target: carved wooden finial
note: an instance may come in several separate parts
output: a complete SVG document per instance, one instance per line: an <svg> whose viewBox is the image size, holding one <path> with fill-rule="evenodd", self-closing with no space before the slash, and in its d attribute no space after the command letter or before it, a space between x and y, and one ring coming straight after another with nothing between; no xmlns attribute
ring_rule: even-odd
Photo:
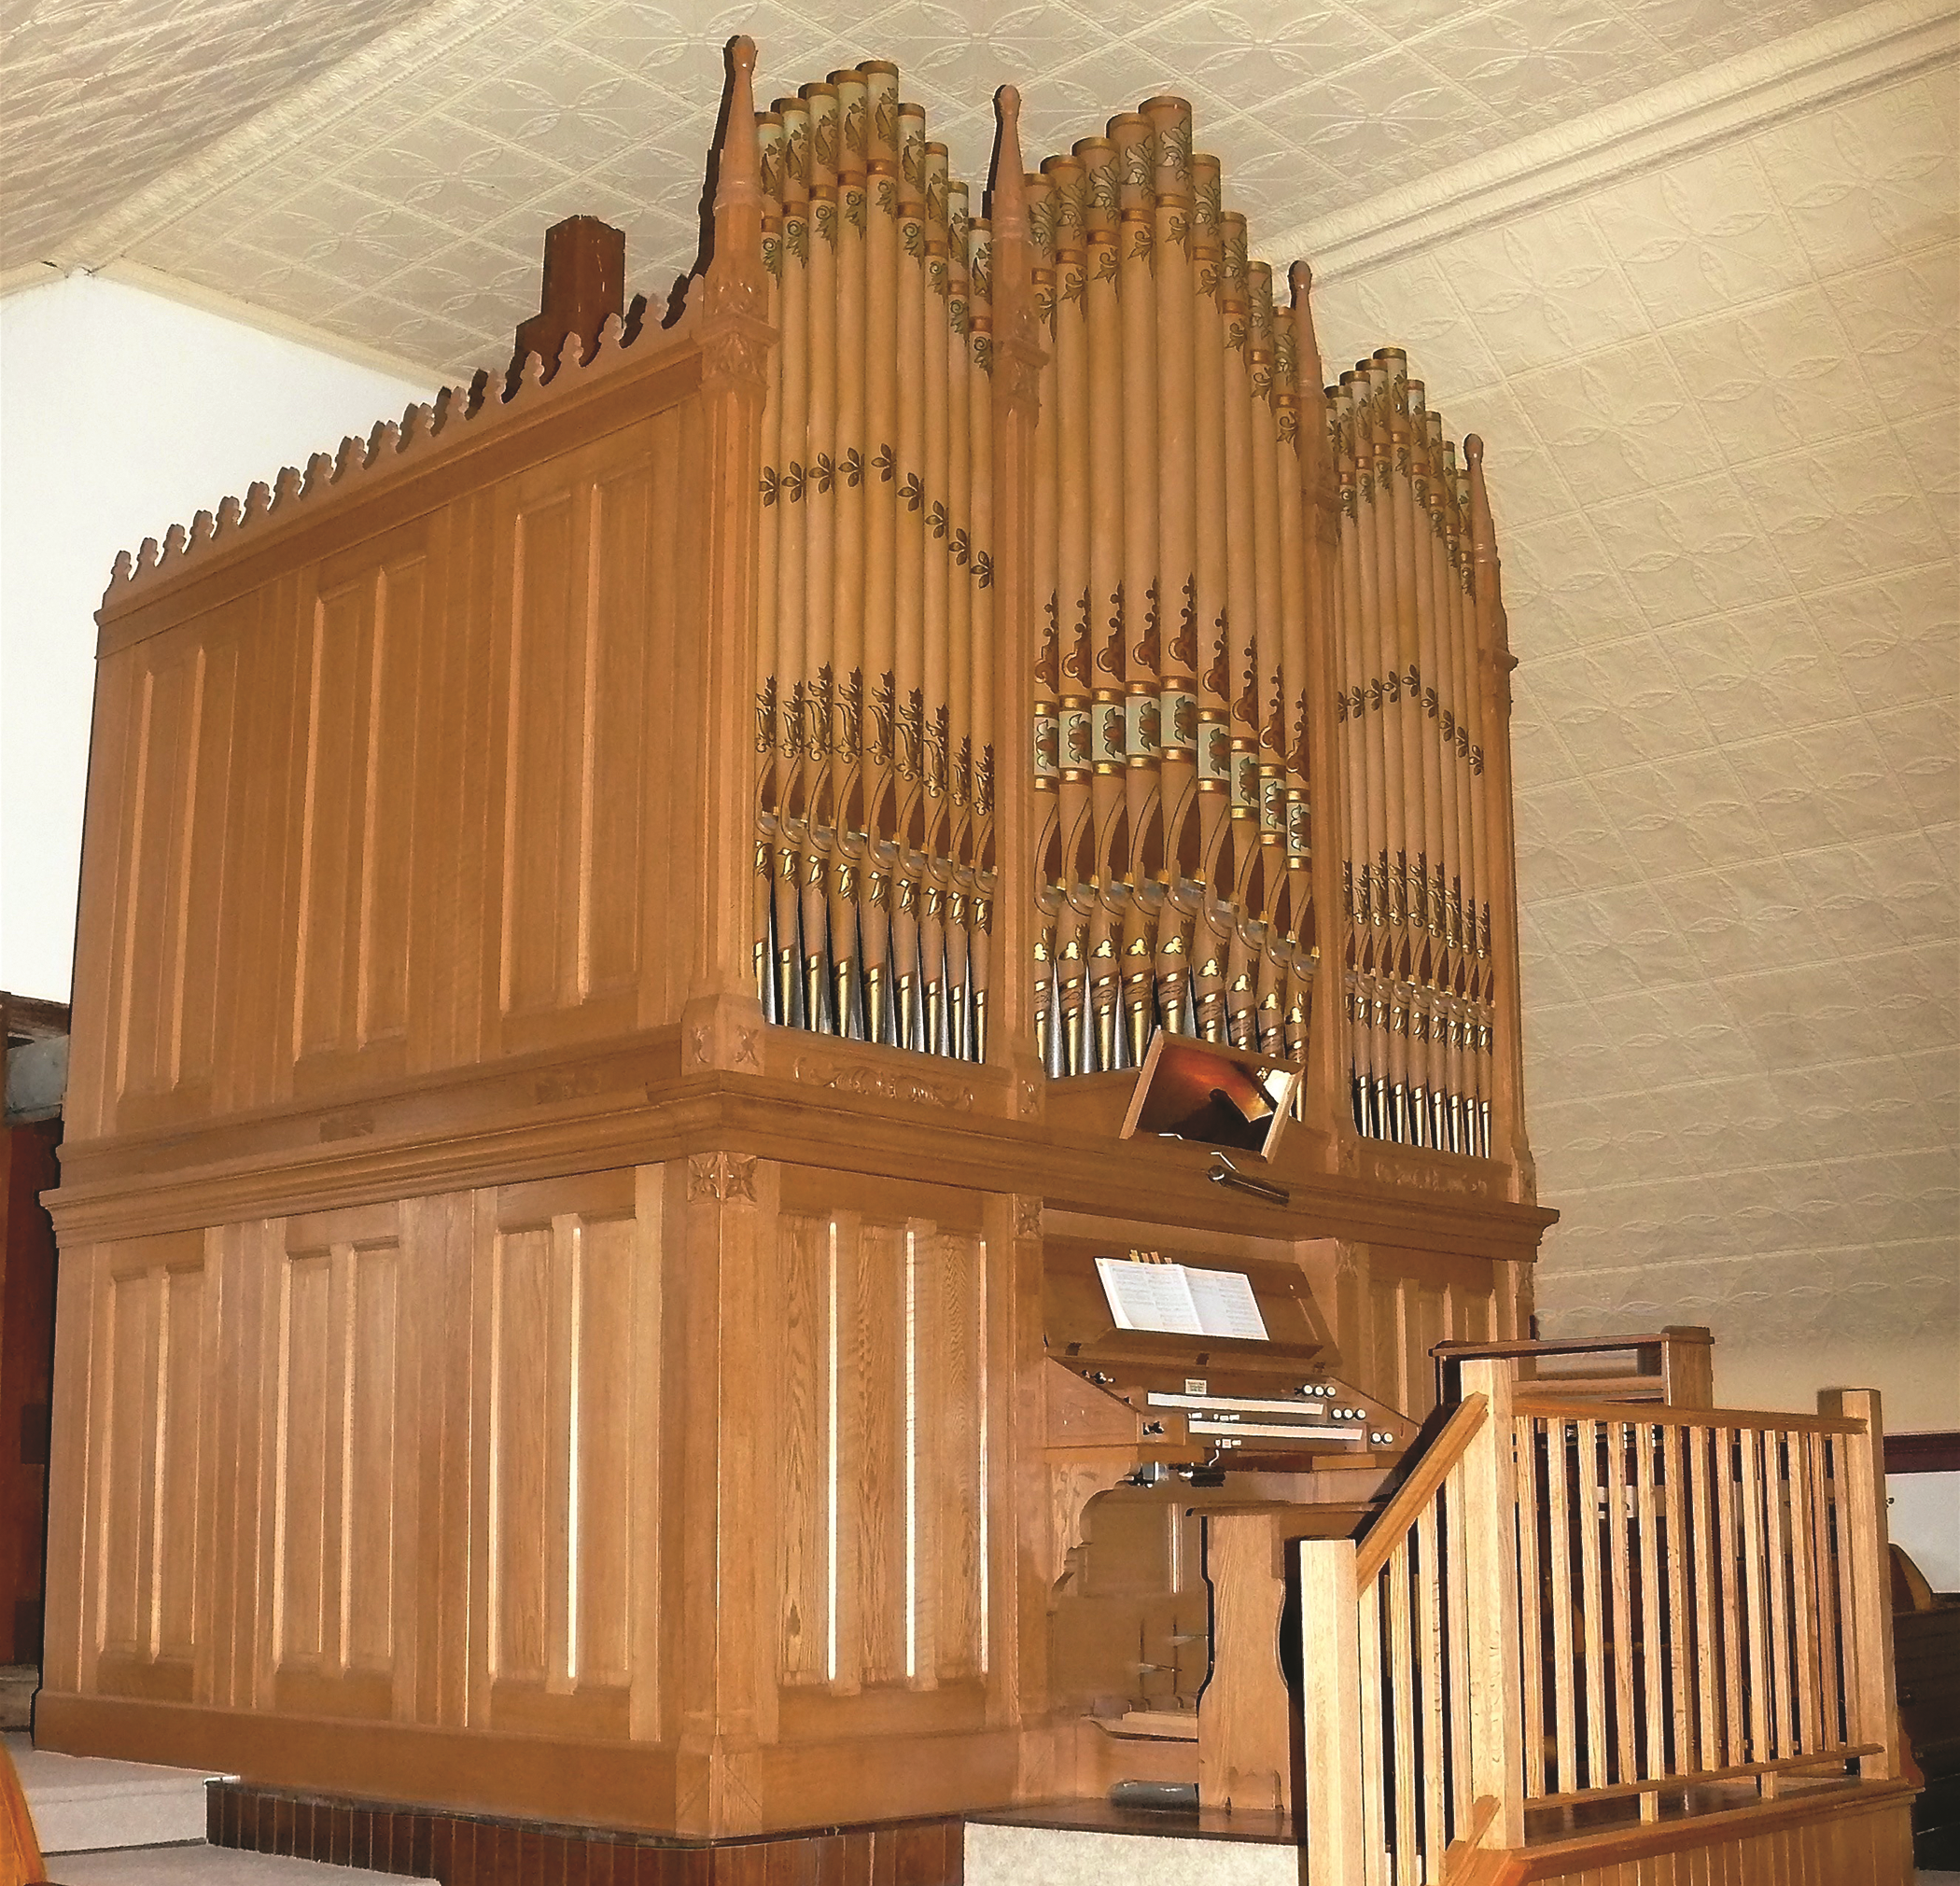
<svg viewBox="0 0 1960 1886"><path fill-rule="evenodd" d="M764 308L766 286L761 254L763 205L752 80L756 58L754 43L744 35L730 39L726 49L728 78L715 154L706 312L734 311L760 314Z"/></svg>
<svg viewBox="0 0 1960 1886"><path fill-rule="evenodd" d="M1021 241L1026 235L1024 169L1018 129L1020 96L1014 85L1002 85L996 91L997 133L989 187L989 214L997 244L1004 240Z"/></svg>
<svg viewBox="0 0 1960 1886"><path fill-rule="evenodd" d="M1330 505L1337 500L1337 481L1329 448L1324 419L1323 365L1311 306L1312 274L1306 260L1295 260L1289 271L1295 335L1295 384L1302 414L1300 443L1308 478L1323 499Z"/></svg>
<svg viewBox="0 0 1960 1886"><path fill-rule="evenodd" d="M1462 444L1469 496L1468 522L1473 555L1477 562L1495 561L1494 534L1482 467L1484 444L1479 435L1472 433L1464 436Z"/></svg>
<svg viewBox="0 0 1960 1886"><path fill-rule="evenodd" d="M545 237L539 312L518 326L511 371L512 382L528 356L535 354L549 363L548 379L565 360L567 340L575 336L580 344L574 362L590 354L606 319L623 310L626 247L625 232L593 217L572 217L551 227Z"/></svg>
<svg viewBox="0 0 1960 1886"><path fill-rule="evenodd" d="M755 117L752 78L756 62L756 48L749 36L739 35L731 39L726 49L729 77L723 133L719 153L714 209L719 226L724 206L749 193L760 206L760 154L754 130Z"/></svg>

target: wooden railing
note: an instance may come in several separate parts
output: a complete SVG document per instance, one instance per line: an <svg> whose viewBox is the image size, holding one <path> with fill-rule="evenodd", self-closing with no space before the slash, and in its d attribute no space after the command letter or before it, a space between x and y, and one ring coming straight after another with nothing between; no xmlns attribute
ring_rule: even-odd
<svg viewBox="0 0 1960 1886"><path fill-rule="evenodd" d="M1564 1391L1614 1402L1660 1402L1673 1407L1713 1407L1712 1334L1706 1326L1669 1326L1659 1332L1621 1336L1491 1342L1443 1342L1432 1348L1436 1369L1437 1404L1450 1402L1455 1370L1463 1361L1505 1358L1517 1359L1516 1391L1519 1397Z"/></svg>
<svg viewBox="0 0 1960 1886"><path fill-rule="evenodd" d="M1793 1772L1886 1777L1897 1771L1878 1395L1847 1390L1822 1396L1816 1416L1630 1404L1516 1394L1516 1357L1463 1360L1457 1405L1363 1540L1301 1543L1305 1782L1309 1866L1316 1886L1435 1886L1448 1851L1521 1848L1528 1812L1620 1800L1642 1818L1658 1817L1662 1797L1716 1781L1751 1782L1767 1797Z"/></svg>

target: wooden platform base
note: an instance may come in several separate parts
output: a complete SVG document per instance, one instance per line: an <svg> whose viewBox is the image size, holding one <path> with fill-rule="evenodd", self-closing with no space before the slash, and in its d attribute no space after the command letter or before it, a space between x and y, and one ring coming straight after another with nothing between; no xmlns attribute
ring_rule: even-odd
<svg viewBox="0 0 1960 1886"><path fill-rule="evenodd" d="M212 1845L300 1857L459 1886L964 1886L964 1820L951 1817L813 1829L744 1838L696 1840L279 1790L233 1781L209 1784L206 1837ZM1711 1879L1765 1886L1911 1886L1909 1782L1808 1784L1775 1802L1731 1802L1702 1789L1655 1823L1546 1817L1523 1851L1453 1859L1451 1877L1481 1886L1699 1886ZM1299 1830L1284 1816L1127 1812L1096 1802L1052 1802L968 1817L989 1826L1111 1837L1113 1851L1143 1837L1292 1846Z"/></svg>
<svg viewBox="0 0 1960 1886"><path fill-rule="evenodd" d="M748 1838L707 1841L511 1819L259 1787L240 1782L211 1782L207 1792L207 1840L212 1845L298 1857L460 1886L961 1886L963 1848L961 1821L944 1819L821 1828Z"/></svg>

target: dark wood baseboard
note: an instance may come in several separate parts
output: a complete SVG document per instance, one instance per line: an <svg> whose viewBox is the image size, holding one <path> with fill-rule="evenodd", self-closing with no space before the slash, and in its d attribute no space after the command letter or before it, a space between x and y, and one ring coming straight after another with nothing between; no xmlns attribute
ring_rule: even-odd
<svg viewBox="0 0 1960 1886"><path fill-rule="evenodd" d="M951 1818L821 1828L721 1840L698 1840L569 1824L516 1820L215 1781L207 1784L207 1839L211 1845L297 1857L459 1886L962 1886L963 1823Z"/></svg>

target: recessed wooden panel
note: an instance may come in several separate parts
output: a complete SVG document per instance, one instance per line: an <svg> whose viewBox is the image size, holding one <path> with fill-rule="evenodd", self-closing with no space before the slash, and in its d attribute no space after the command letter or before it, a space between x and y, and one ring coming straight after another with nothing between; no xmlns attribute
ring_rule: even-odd
<svg viewBox="0 0 1960 1886"><path fill-rule="evenodd" d="M233 622L220 619L189 635L146 647L131 731L130 789L120 896L116 1075L119 1124L140 1125L190 1105L209 1090L217 1038L236 677Z"/></svg>
<svg viewBox="0 0 1960 1886"><path fill-rule="evenodd" d="M986 1311L985 1244L976 1233L921 1219L892 1221L794 1210L778 1218L777 1275L782 1319L774 1418L778 1530L779 1681L791 1691L827 1683L840 1695L887 1685L926 1687L979 1677L987 1668L985 1502L989 1439L982 1388Z"/></svg>
<svg viewBox="0 0 1960 1886"><path fill-rule="evenodd" d="M108 1659L188 1665L196 1654L196 1601L201 1540L199 1519L205 1295L203 1265L192 1263L110 1272L106 1286L104 1446L99 1482L98 1650Z"/></svg>
<svg viewBox="0 0 1960 1886"><path fill-rule="evenodd" d="M336 1713L386 1713L394 1651L397 1538L399 1306L400 1253L391 1241L297 1250L287 1256L280 1312L274 1642L281 1705Z"/></svg>
<svg viewBox="0 0 1960 1886"><path fill-rule="evenodd" d="M306 626L302 710L305 756L299 840L301 859L294 1033L297 1056L345 1055L405 1036L417 813L414 797L416 744L424 716L420 687L424 608L429 580L419 530L365 549L357 564L343 559L324 569Z"/></svg>
<svg viewBox="0 0 1960 1886"><path fill-rule="evenodd" d="M790 1685L826 1682L830 1675L832 1598L833 1407L832 1296L834 1286L834 1230L829 1219L785 1212L779 1220L780 1341L775 1420L781 1569L779 1579L781 1680Z"/></svg>
<svg viewBox="0 0 1960 1886"><path fill-rule="evenodd" d="M643 440L608 441L519 484L509 521L510 591L505 714L505 797L500 999L504 1014L517 1016L631 995L641 971L650 694L651 531L655 475Z"/></svg>
<svg viewBox="0 0 1960 1886"><path fill-rule="evenodd" d="M984 1602L985 1393L981 1345L985 1302L985 1244L970 1235L937 1231L929 1241L916 1241L921 1274L917 1298L924 1311L918 1334L918 1424L931 1450L921 1449L921 1480L930 1490L931 1542L921 1541L920 1561L931 1568L936 1586L933 1653L929 1665L942 1682L985 1671Z"/></svg>
<svg viewBox="0 0 1960 1886"><path fill-rule="evenodd" d="M635 1513L658 1468L638 1441L658 1396L657 1363L639 1345L652 1274L641 1258L641 1229L637 1218L560 1211L543 1223L505 1223L493 1233L490 1264L491 1423L488 1491L487 1666L493 1719L504 1727L569 1727L605 1738L627 1733L629 1690L645 1672L636 1668Z"/></svg>

